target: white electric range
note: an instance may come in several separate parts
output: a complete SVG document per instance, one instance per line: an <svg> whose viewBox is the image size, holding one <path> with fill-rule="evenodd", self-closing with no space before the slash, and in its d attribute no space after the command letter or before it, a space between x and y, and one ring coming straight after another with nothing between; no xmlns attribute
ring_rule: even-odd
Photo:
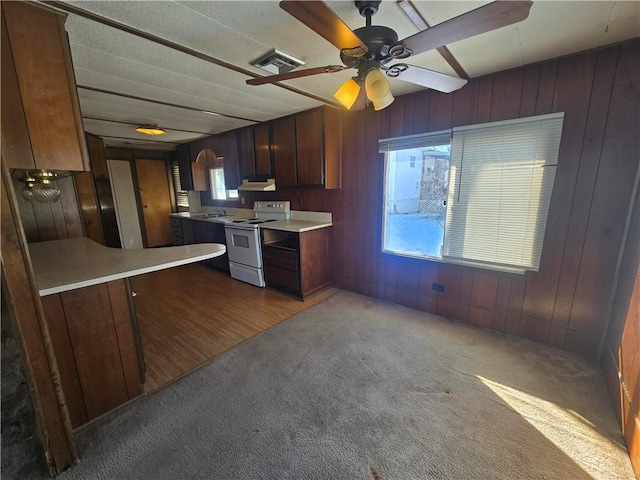
<svg viewBox="0 0 640 480"><path fill-rule="evenodd" d="M225 225L225 231L229 261L230 273L233 278L261 287L265 287L262 258L261 239L259 226L274 221L290 219L290 201L255 201L253 211L255 217L230 222Z"/></svg>

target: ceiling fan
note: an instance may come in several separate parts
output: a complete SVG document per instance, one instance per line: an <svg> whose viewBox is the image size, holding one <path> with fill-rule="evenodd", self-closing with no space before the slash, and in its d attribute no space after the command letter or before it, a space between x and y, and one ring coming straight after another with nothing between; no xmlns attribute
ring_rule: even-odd
<svg viewBox="0 0 640 480"><path fill-rule="evenodd" d="M259 85L319 74L336 72L352 68L357 69L357 75L343 84L333 96L349 110L361 110L370 101L377 111L394 102L386 76L396 78L443 92L449 93L462 87L467 80L402 62L387 66L390 62L395 61L521 21L527 19L532 1L495 1L401 40L395 31L385 26L371 24L371 18L378 10L380 1L355 1L355 6L366 20L366 26L352 30L322 1L296 0L281 0L280 7L330 42L340 50L340 57L343 65L331 65L306 69L252 79L245 81L250 85Z"/></svg>

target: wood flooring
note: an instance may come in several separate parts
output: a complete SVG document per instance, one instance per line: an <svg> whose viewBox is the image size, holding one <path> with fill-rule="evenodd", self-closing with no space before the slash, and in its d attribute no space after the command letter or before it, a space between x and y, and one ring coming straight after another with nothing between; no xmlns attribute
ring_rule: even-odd
<svg viewBox="0 0 640 480"><path fill-rule="evenodd" d="M218 355L299 312L335 294L337 289L331 288L303 302L299 300L268 288L259 288L231 278L227 275L200 264L185 265L131 278L132 290L136 292L135 303L146 366L145 392L150 392L179 378L211 360Z"/></svg>

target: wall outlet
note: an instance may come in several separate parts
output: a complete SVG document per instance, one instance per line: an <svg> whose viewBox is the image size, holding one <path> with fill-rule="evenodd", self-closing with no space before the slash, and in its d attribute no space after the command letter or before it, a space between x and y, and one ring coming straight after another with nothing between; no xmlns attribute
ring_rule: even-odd
<svg viewBox="0 0 640 480"><path fill-rule="evenodd" d="M436 283L432 283L432 290L440 292L444 292L445 290L445 286L444 284Z"/></svg>
<svg viewBox="0 0 640 480"><path fill-rule="evenodd" d="M245 205L246 204L246 200L245 197L240 197L240 201L242 205Z"/></svg>

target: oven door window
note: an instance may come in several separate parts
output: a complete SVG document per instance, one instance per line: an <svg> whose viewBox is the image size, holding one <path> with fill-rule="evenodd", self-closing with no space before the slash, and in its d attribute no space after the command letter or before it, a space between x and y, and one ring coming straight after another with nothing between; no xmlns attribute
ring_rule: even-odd
<svg viewBox="0 0 640 480"><path fill-rule="evenodd" d="M250 244L248 235L233 234L232 236L233 242L233 246L235 247L250 248Z"/></svg>

